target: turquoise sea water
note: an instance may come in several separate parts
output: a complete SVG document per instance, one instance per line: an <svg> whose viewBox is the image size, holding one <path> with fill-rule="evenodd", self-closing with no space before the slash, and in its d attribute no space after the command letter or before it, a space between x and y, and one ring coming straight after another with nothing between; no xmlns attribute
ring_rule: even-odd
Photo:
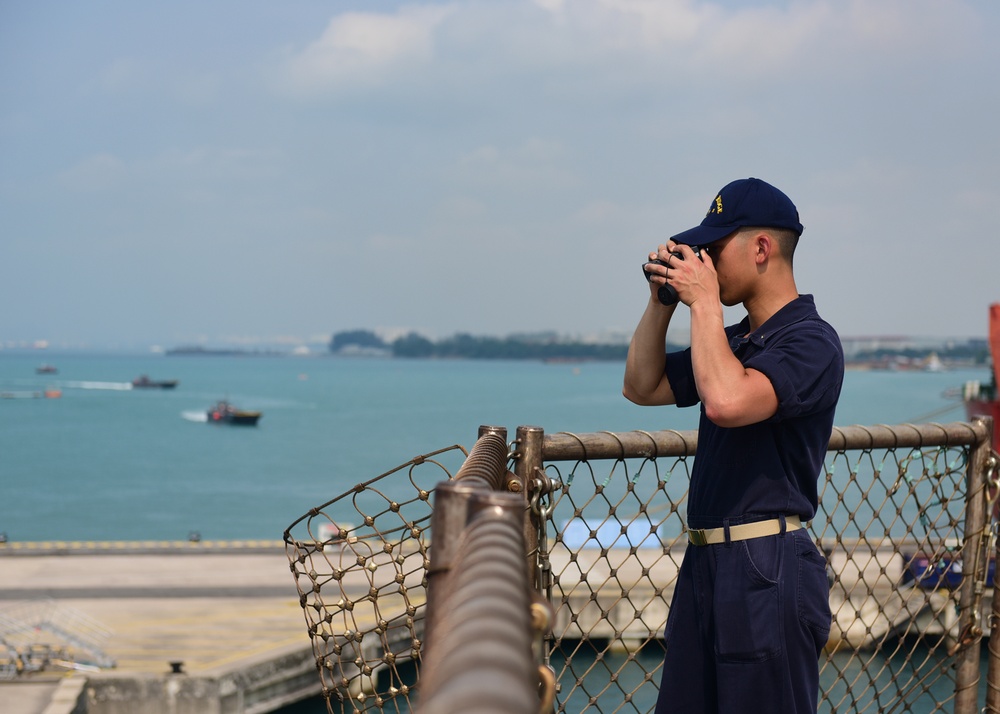
<svg viewBox="0 0 1000 714"><path fill-rule="evenodd" d="M204 539L280 539L286 526L313 507L420 454L455 444L472 446L481 424L507 427L511 436L518 425L540 426L550 433L697 428L697 410L635 407L621 396L622 363L548 364L518 361L468 361L267 357L13 354L0 352L0 392L21 397L0 399L0 530L11 540L52 540L185 539L194 530ZM964 421L964 411L947 390L986 376L984 369L944 372L847 372L837 425L911 422L953 406L928 421ZM206 423L205 411L223 396L242 408L263 411L258 427L224 427ZM175 390L132 390L127 383L141 374L180 381ZM28 398L31 392L59 388L60 398ZM55 365L58 374L37 375L34 369L43 361Z"/></svg>
<svg viewBox="0 0 1000 714"><path fill-rule="evenodd" d="M512 436L518 425L540 426L550 433L697 428L697 410L636 407L620 396L623 363L548 364L514 361L440 361L332 358L96 355L0 354L0 391L18 398L0 399L0 529L11 541L185 539L194 530L204 539L280 539L286 526L308 510L416 456L454 444L473 445L480 425L506 426ZM985 369L944 372L847 372L837 425L960 421L966 418L955 396L945 394L971 379L986 379ZM204 412L224 396L240 407L264 412L258 427L227 427L208 424ZM176 390L130 390L127 383L141 374L180 381ZM328 711L321 699L290 706L285 714L317 714ZM650 709L656 697L651 685L632 702L638 712ZM37 375L34 370L43 360L58 367L57 375ZM32 393L50 388L61 390L59 399L33 398ZM607 678L606 671L598 667L587 678ZM607 712L619 706L611 692Z"/></svg>

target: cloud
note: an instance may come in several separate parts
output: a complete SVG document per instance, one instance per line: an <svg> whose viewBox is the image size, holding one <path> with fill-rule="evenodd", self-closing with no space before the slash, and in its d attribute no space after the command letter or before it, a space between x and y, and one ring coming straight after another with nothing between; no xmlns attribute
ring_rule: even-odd
<svg viewBox="0 0 1000 714"><path fill-rule="evenodd" d="M662 96L664 92L696 93L722 103L735 96L751 96L760 103L760 91L797 82L796 94L806 94L825 82L866 81L909 66L939 66L942 54L975 43L979 29L970 7L958 2L941 8L932 0L826 0L773 4L706 2L689 0L522 0L515 2L405 5L393 12L352 12L334 16L317 39L286 57L269 77L277 91L305 98L377 97L378 102L397 102L393 111L403 111L430 98L440 110L491 106L501 96L516 96L529 113L549 101L591 102L593 98L628 97L637 92ZM796 97L785 92L777 98L788 102Z"/></svg>
<svg viewBox="0 0 1000 714"><path fill-rule="evenodd" d="M578 62L646 57L651 73L699 82L715 82L720 91L728 89L727 79L753 77L766 79L773 73L801 75L818 71L827 76L846 63L863 65L875 54L894 64L904 64L914 59L937 54L944 47L953 48L956 39L974 34L976 23L973 11L964 2L942 4L933 0L869 0L797 2L778 7L770 4L748 5L738 9L727 8L724 3L687 0L534 0L534 4L552 19L547 42L566 49L566 56Z"/></svg>
<svg viewBox="0 0 1000 714"><path fill-rule="evenodd" d="M564 6L564 11L578 15L577 27L600 41L598 47L617 50L626 49L643 52L655 51L667 46L684 44L700 36L715 25L722 12L716 5L696 3L689 0L588 0L582 4L570 3Z"/></svg>
<svg viewBox="0 0 1000 714"><path fill-rule="evenodd" d="M7 101L0 122L5 161L0 164L0 214L8 251L27 265L44 255L45 269L20 271L0 286L0 298L44 291L56 305L68 293L100 321L56 320L61 312L40 300L11 315L31 338L41 323L69 338L114 334L109 308L123 316L130 306L79 272L75 256L100 251L109 267L142 261L144 270L103 270L132 277L126 288L149 298L142 321L119 321L165 340L170 331L278 334L336 326L346 304L352 325L411 324L444 334L477 325L501 334L511 326L582 330L594 325L630 328L646 291L636 263L664 237L698 222L716 188L737 176L758 175L788 190L801 208L807 229L799 275L844 332L981 329L981 311L962 308L996 299L987 271L997 251L986 217L998 184L990 157L997 153L994 31L1000 15L994 0L401 0L394 2L292 3L293 11L250 1L235 26L230 12L114 1L95 13L36 15L32 25L12 27L0 78ZM215 274L270 286L235 302ZM153 300L173 289L179 279L202 286L196 299ZM472 313L481 295L502 295L486 316ZM938 298L928 309L912 310L907 302L912 294ZM578 291L555 278L572 266ZM158 36L122 31L126 27L161 28ZM937 247L961 237L961 251Z"/></svg>
<svg viewBox="0 0 1000 714"><path fill-rule="evenodd" d="M193 105L203 105L210 104L218 100L220 92L224 84L224 80L219 72L205 72L177 78L172 87L174 98L183 103Z"/></svg>
<svg viewBox="0 0 1000 714"><path fill-rule="evenodd" d="M339 15L331 20L321 37L285 62L283 77L287 87L296 93L304 95L321 94L341 87L378 84L393 72L427 62L433 55L435 30L453 10L450 6L403 6L395 14L360 13L356 12Z"/></svg>
<svg viewBox="0 0 1000 714"><path fill-rule="evenodd" d="M917 56L921 54L935 54L942 48L947 47L950 54L962 47L951 43L959 37L965 36L978 24L972 6L965 2L942 3L935 0L851 0L851 2L835 6L841 11L852 40L866 44L869 48L878 49L890 55L902 52L910 56Z"/></svg>
<svg viewBox="0 0 1000 714"><path fill-rule="evenodd" d="M101 91L110 94L116 94L128 91L142 84L145 80L145 73L139 61L133 58L120 57L114 60L101 71L97 79L97 85Z"/></svg>
<svg viewBox="0 0 1000 714"><path fill-rule="evenodd" d="M63 186L75 192L98 192L111 190L120 186L127 176L128 171L123 161L111 154L101 153L89 157L60 173L57 178Z"/></svg>
<svg viewBox="0 0 1000 714"><path fill-rule="evenodd" d="M168 150L156 158L151 164L149 171L155 175L165 171L181 177L186 181L194 182L223 179L227 181L247 182L264 178L273 178L280 174L286 160L284 153L278 150L215 146L213 147L204 146L183 150Z"/></svg>
<svg viewBox="0 0 1000 714"><path fill-rule="evenodd" d="M456 181L462 185L489 188L501 186L507 190L521 192L542 189L566 188L580 184L578 177L565 166L565 149L560 143L536 138L531 138L506 151L494 145L484 145L476 148L459 159L456 166Z"/></svg>
<svg viewBox="0 0 1000 714"><path fill-rule="evenodd" d="M623 220L624 208L618 204L607 200L596 200L587 204L577 211L573 217L579 224L588 225L598 223L611 226L620 225Z"/></svg>

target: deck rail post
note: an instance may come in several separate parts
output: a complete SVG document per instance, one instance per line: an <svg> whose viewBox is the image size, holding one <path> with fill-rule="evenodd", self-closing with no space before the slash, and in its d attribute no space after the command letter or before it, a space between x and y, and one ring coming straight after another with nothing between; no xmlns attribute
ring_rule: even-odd
<svg viewBox="0 0 1000 714"><path fill-rule="evenodd" d="M982 600L985 591L992 540L992 527L989 506L991 500L988 496L990 469L989 464L992 457L992 424L988 423L984 437L972 448L967 473L967 488L962 563L972 565L962 581L959 601L961 629L959 633L955 689L955 714L975 714L978 710L978 685L980 680L981 642L983 634L982 611Z"/></svg>
<svg viewBox="0 0 1000 714"><path fill-rule="evenodd" d="M990 629L990 636L988 644L988 662L985 703L984 712L991 714L1000 714L1000 625L1000 571L995 569L992 585L993 589L992 607L989 621ZM998 463L998 455L994 452L989 452L982 458L986 459L986 468L990 469L988 476L988 485L991 490L991 501L995 501L999 495L1000 463ZM981 418L987 425L987 444L994 443L993 432L997 425L992 418ZM1000 524L993 522L993 534L996 541L996 562L1000 564L1000 538L996 538L996 529Z"/></svg>
<svg viewBox="0 0 1000 714"><path fill-rule="evenodd" d="M523 487L527 505L524 528L526 557L529 570L529 583L535 592L548 596L549 580L549 572L545 563L544 554L539 550L542 545L539 536L540 532L544 533L545 516L534 505L539 504L540 490L533 482L544 475L543 466L543 451L544 429L534 426L518 426L516 430L516 448L515 475Z"/></svg>
<svg viewBox="0 0 1000 714"><path fill-rule="evenodd" d="M1000 628L996 627L1000 619L1000 571L995 570L992 584L993 588L992 609L990 617L991 630L988 645L988 663L985 704L983 711L987 714L1000 714ZM995 554L996 562L1000 562L1000 539L998 539Z"/></svg>

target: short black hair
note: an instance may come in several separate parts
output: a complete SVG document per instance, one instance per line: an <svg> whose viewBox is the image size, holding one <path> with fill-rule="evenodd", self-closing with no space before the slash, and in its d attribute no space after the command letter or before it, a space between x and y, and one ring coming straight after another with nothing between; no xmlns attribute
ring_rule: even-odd
<svg viewBox="0 0 1000 714"><path fill-rule="evenodd" d="M758 227L744 227L739 229L738 233L749 232L766 232L775 238L780 248L782 255L786 257L791 266L793 257L800 235L799 233L789 229L775 228L764 226Z"/></svg>

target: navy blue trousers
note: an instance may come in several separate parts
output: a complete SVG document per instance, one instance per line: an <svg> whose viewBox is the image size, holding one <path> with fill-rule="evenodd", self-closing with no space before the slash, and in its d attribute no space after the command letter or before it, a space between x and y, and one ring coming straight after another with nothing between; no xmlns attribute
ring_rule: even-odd
<svg viewBox="0 0 1000 714"><path fill-rule="evenodd" d="M828 638L831 622L826 564L806 529L726 544L687 547L678 576L664 636L666 652L655 714L734 714L738 712L774 712L782 714L815 714L818 708L818 658Z"/></svg>

